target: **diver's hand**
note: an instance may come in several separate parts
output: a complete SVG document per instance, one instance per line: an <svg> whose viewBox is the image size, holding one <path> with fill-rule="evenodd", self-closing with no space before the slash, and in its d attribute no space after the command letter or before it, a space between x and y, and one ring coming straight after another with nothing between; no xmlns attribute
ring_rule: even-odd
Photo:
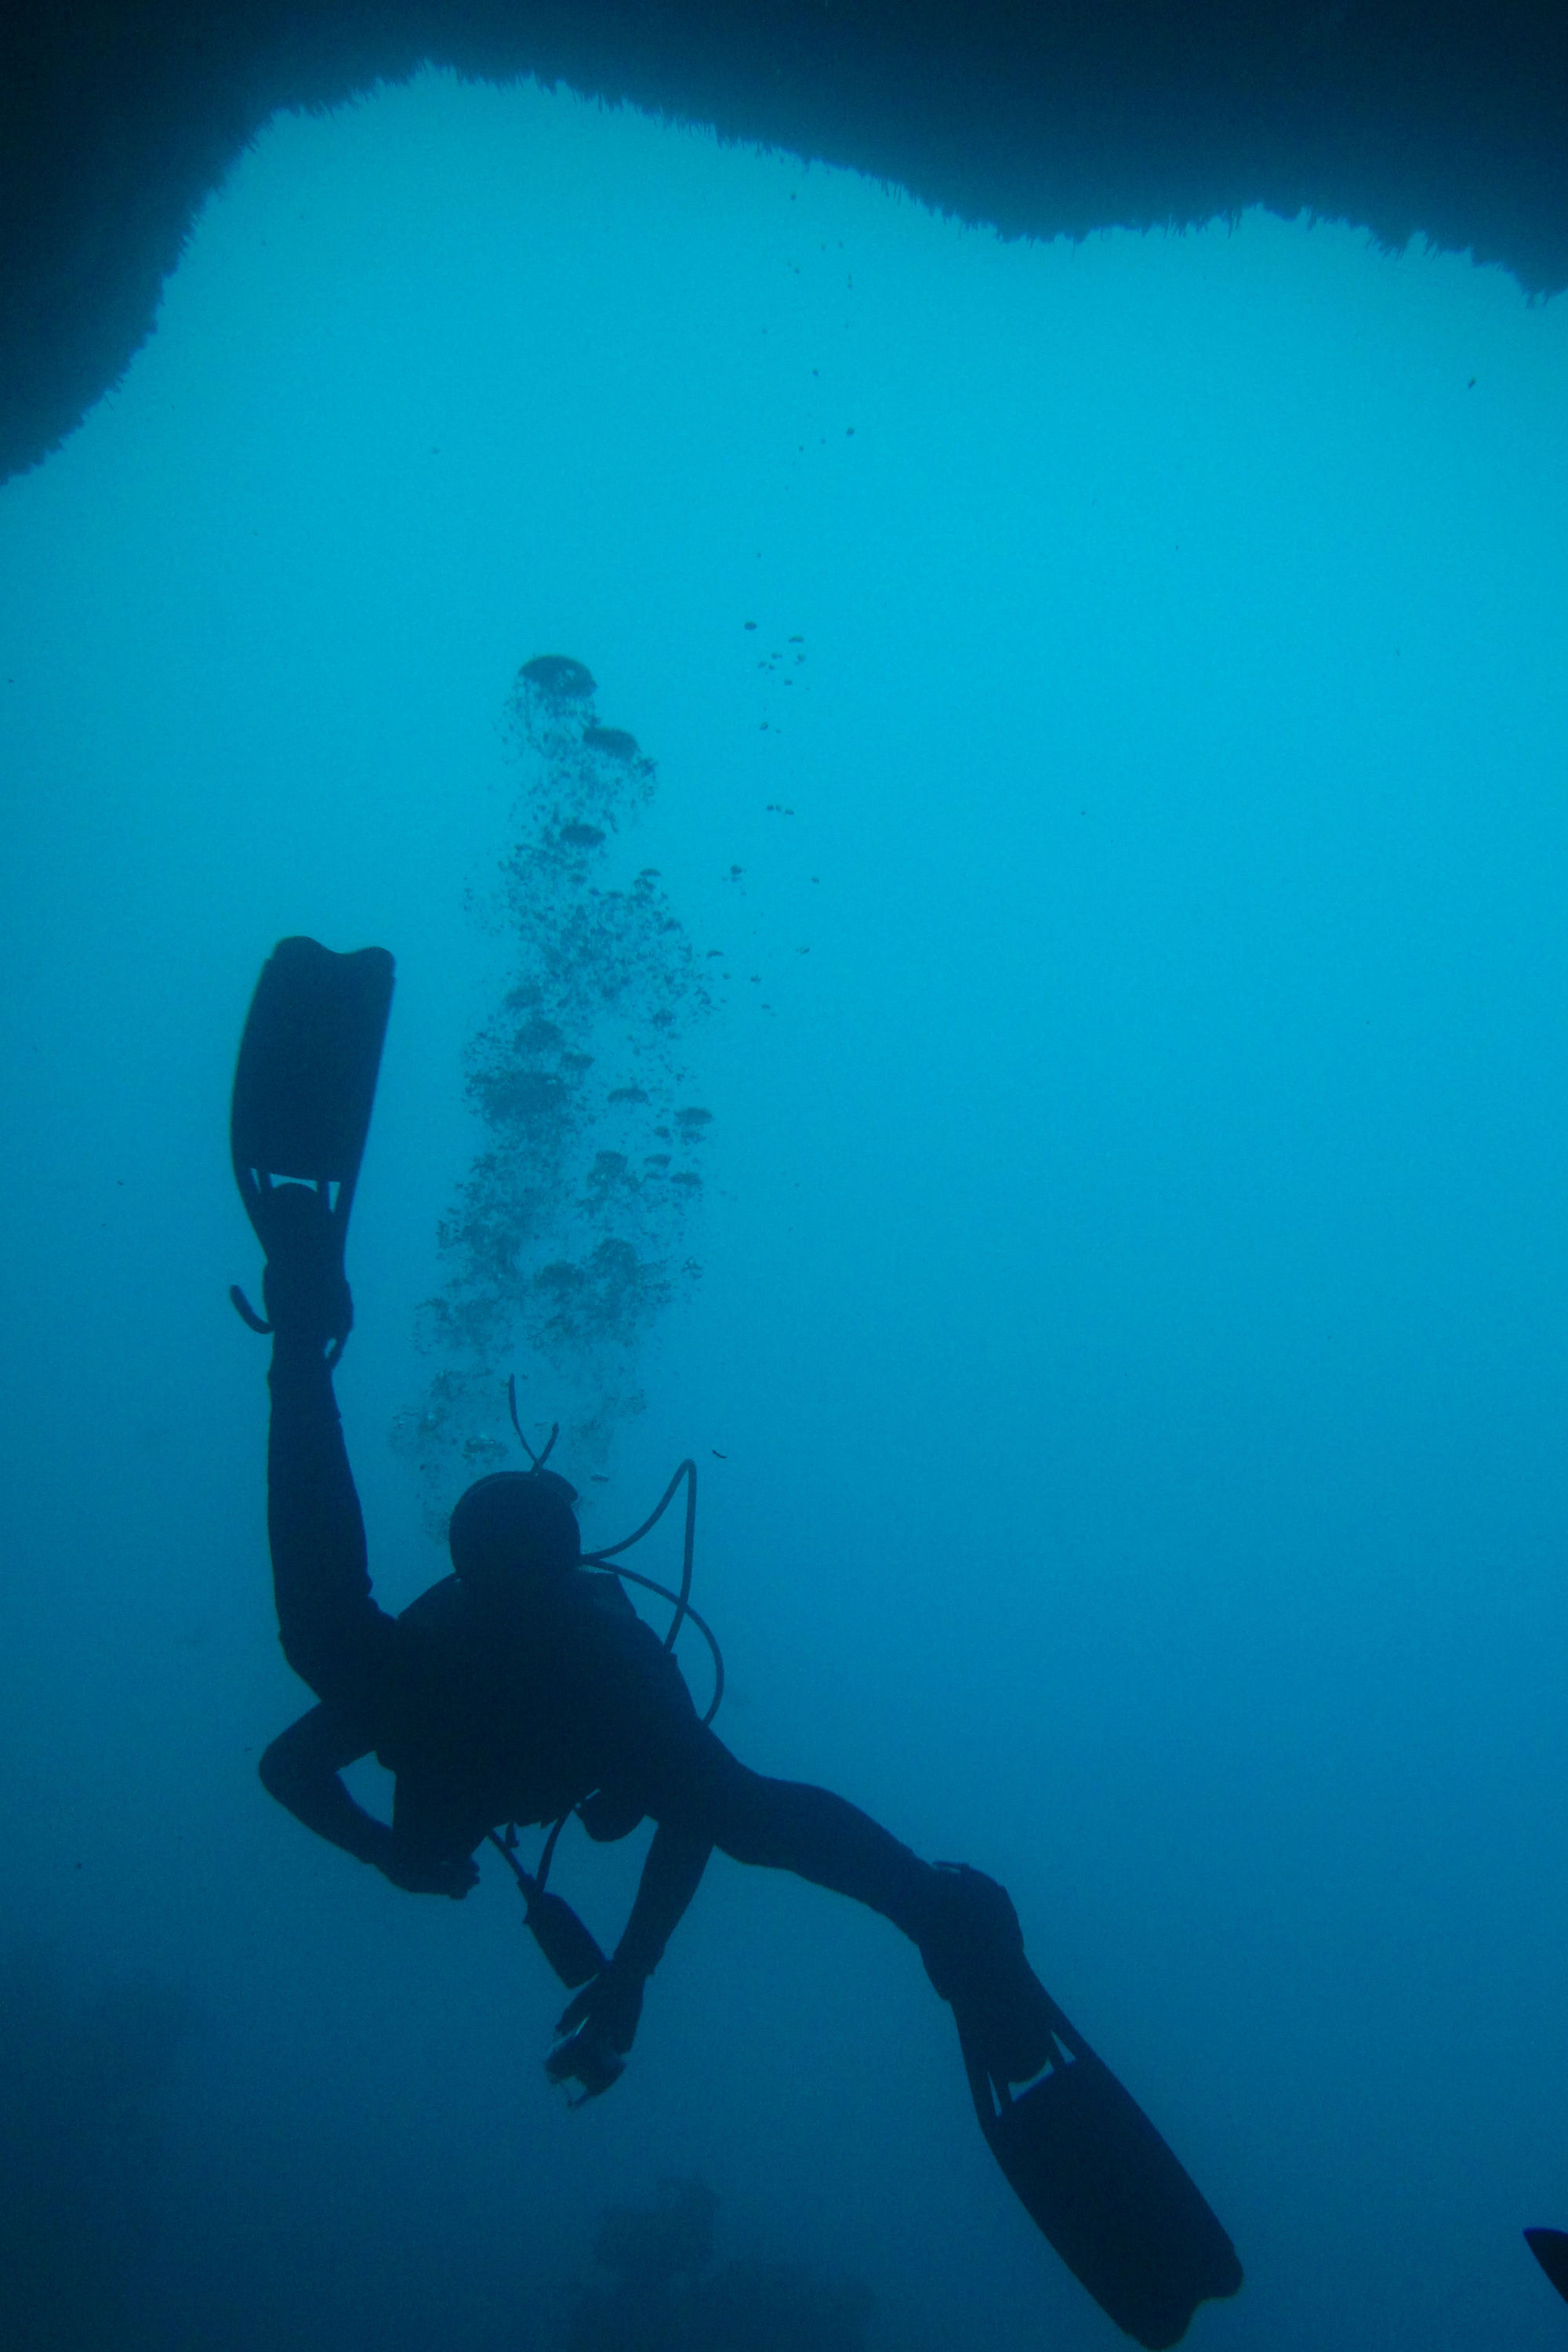
<svg viewBox="0 0 1568 2352"><path fill-rule="evenodd" d="M376 1864L394 1885L405 1892L445 1895L454 1900L462 1900L479 1881L479 1866L470 1855L434 1856L408 1852L389 1834L384 1851L376 1856Z"/></svg>
<svg viewBox="0 0 1568 2352"><path fill-rule="evenodd" d="M552 2083L580 2085L574 2105L605 2094L620 2077L641 2013L644 1979L612 1964L576 1994L556 2024L558 2041L544 2063Z"/></svg>
<svg viewBox="0 0 1568 2352"><path fill-rule="evenodd" d="M353 1324L353 1301L340 1257L340 1240L325 1190L290 1181L274 1186L264 1195L267 1263L263 1277L263 1297L268 1320L275 1332L321 1344L345 1339Z"/></svg>
<svg viewBox="0 0 1568 2352"><path fill-rule="evenodd" d="M630 2051L643 2007L645 1979L618 1968L613 1960L600 1974L591 1979L575 1995L557 2022L555 2029L558 2037L568 2037L585 2025L622 2057Z"/></svg>

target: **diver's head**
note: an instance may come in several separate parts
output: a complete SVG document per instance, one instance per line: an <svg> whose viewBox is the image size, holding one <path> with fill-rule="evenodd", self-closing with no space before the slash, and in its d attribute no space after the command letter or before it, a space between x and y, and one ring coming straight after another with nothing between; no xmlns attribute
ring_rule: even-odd
<svg viewBox="0 0 1568 2352"><path fill-rule="evenodd" d="M463 1493L453 1511L447 1534L453 1567L463 1582L477 1591L498 1591L517 1579L573 1568L581 1557L581 1534L574 1507L578 1495L566 1480L545 1469L525 1473L505 1472L483 1477Z"/></svg>

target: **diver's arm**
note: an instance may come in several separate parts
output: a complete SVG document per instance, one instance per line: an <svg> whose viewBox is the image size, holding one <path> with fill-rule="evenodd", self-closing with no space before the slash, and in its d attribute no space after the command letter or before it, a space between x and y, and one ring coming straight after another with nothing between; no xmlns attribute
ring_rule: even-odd
<svg viewBox="0 0 1568 2352"><path fill-rule="evenodd" d="M580 2083L584 2097L597 2096L611 2086L622 2071L640 2019L646 1980L660 1959L669 1937L693 1896L712 1848L708 1840L660 1823L649 1848L631 1916L612 1961L577 1992L555 2026L561 2040L546 2063L552 2081Z"/></svg>
<svg viewBox="0 0 1568 2352"><path fill-rule="evenodd" d="M657 1829L646 1858L634 1906L611 1963L611 1972L640 1983L654 1971L674 1930L693 1898L712 1849L711 1843L689 1832L661 1823Z"/></svg>
<svg viewBox="0 0 1568 2352"><path fill-rule="evenodd" d="M369 1741L325 1706L317 1706L272 1742L259 1760L259 1776L267 1791L307 1828L356 1859L385 1868L391 1857L391 1829L364 1811L353 1798L340 1776L342 1769L369 1752Z"/></svg>
<svg viewBox="0 0 1568 2352"><path fill-rule="evenodd" d="M371 1751L369 1740L327 1706L319 1706L301 1717L268 1748L258 1769L264 1786L299 1822L329 1843L377 1869L401 1890L462 1899L477 1881L478 1868L468 1854L456 1852L426 1854L359 1806L341 1779L342 1769Z"/></svg>

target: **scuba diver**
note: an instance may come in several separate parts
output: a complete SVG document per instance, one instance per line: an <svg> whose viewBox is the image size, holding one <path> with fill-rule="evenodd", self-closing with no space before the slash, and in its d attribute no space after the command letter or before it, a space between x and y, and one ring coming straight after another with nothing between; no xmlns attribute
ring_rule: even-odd
<svg viewBox="0 0 1568 2352"><path fill-rule="evenodd" d="M411 1895L465 1899L479 1879L475 1855L487 1838L509 1853L538 1942L574 1996L560 2020L548 2071L588 2098L610 2088L632 2048L647 1984L716 1848L738 1862L790 1872L876 1910L915 1946L937 1994L952 2008L976 2113L1003 2169L1042 2230L1110 2314L1144 2346L1173 2345L1203 2298L1235 2293L1242 2273L1225 2232L1154 2128L1054 2002L1028 1964L1015 1908L1002 1885L974 1868L928 1863L852 1804L826 1789L760 1776L734 1757L697 1711L671 1649L634 1610L608 1555L584 1554L572 1486L534 1455L531 1469L483 1476L458 1499L447 1531L452 1572L393 1618L374 1599L362 1519L331 1382L354 1318L343 1254L392 994L392 959L378 949L340 957L307 940L287 940L264 967L241 1045L230 1124L235 1175L265 1255L262 1317L231 1293L247 1322L271 1336L268 1525L281 1648L316 1703L267 1748L259 1768L265 1789L310 1830ZM574 1814L595 1840L622 1839L646 1819L655 1826L626 1927L608 1958L543 1879L562 1822ZM395 1778L390 1824L367 1813L344 1785L343 1769L372 1753ZM517 1824L554 1825L538 1874L525 1873L510 1852ZM676 1622L688 1613L695 1472L689 1472L687 1568Z"/></svg>

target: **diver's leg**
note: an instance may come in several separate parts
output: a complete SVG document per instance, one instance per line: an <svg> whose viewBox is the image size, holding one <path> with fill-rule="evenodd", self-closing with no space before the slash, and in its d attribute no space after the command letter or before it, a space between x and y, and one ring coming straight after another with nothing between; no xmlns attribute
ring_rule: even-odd
<svg viewBox="0 0 1568 2352"><path fill-rule="evenodd" d="M731 1858L755 1866L784 1870L864 1904L889 1919L914 1942L922 1946L942 1908L941 1874L857 1807L826 1789L762 1776L742 1764L712 1732L693 1723L665 1745L646 1808L657 1820L699 1834Z"/></svg>
<svg viewBox="0 0 1568 2352"><path fill-rule="evenodd" d="M938 1873L868 1815L844 1799L823 1788L763 1777L744 1767L715 1740L724 1762L710 1761L703 1780L710 1808L706 1822L719 1849L738 1862L786 1871L862 1903L889 1919L918 1945L923 1942L936 1910Z"/></svg>
<svg viewBox="0 0 1568 2352"><path fill-rule="evenodd" d="M928 1975L1001 2079L1021 2083L1037 2074L1050 2057L1054 2007L1027 1963L1016 1913L1005 1889L977 1871L926 1864L868 1816L833 1792L814 1786L764 1778L741 1764L710 1731L702 1731L687 1759L686 1819L734 1860L787 1871L865 1904L889 1919L919 1947Z"/></svg>
<svg viewBox="0 0 1568 2352"><path fill-rule="evenodd" d="M322 1701L367 1734L365 1747L372 1746L392 1624L372 1600L363 1527L333 1394L331 1368L353 1318L325 1187L288 1182L271 1186L266 1193L267 1255L263 1289L274 1340L269 1382L272 1403L268 1451L268 1530L281 1643L290 1664Z"/></svg>
<svg viewBox="0 0 1568 2352"><path fill-rule="evenodd" d="M383 1658L393 1624L372 1600L363 1527L322 1344L317 1339L279 1330L275 1338L269 1381L271 1409L268 1462L268 1531L280 1640L288 1662L319 1697L351 1719L374 1722Z"/></svg>

